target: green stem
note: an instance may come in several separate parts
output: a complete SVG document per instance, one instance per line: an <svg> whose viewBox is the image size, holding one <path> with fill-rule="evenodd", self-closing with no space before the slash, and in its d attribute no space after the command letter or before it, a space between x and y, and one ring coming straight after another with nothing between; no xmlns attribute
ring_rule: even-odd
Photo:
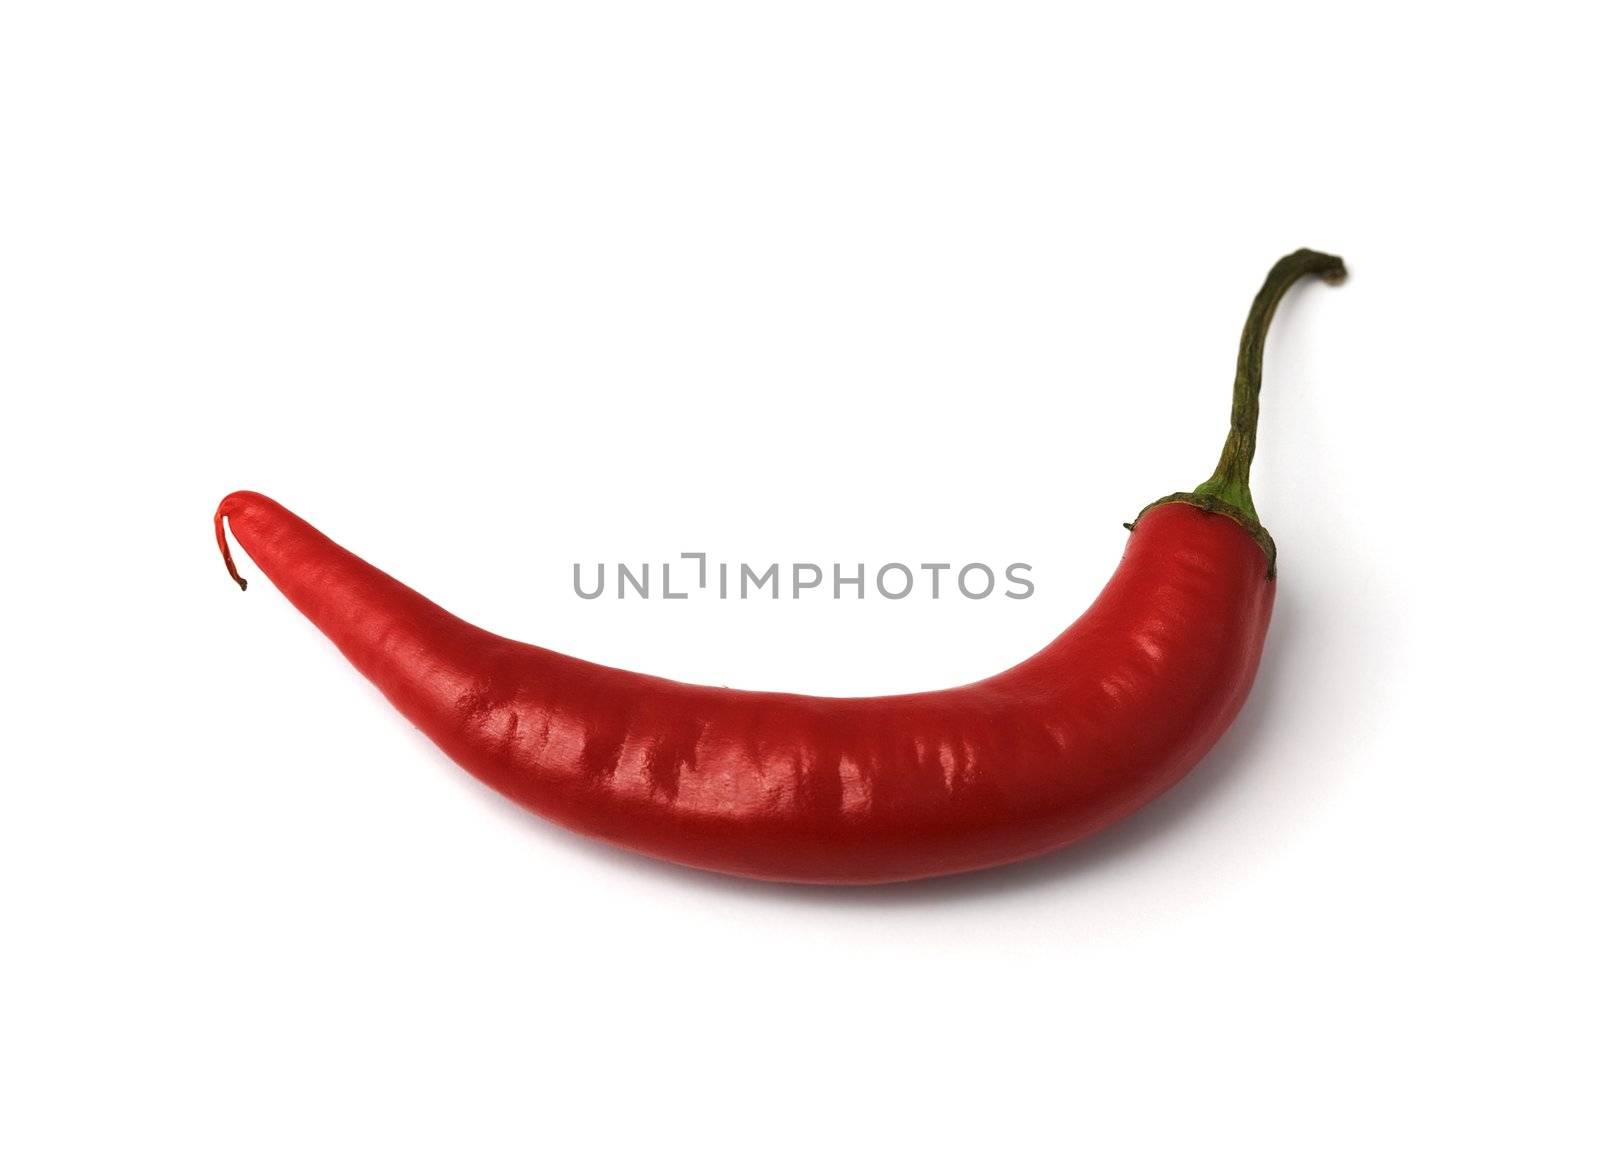
<svg viewBox="0 0 1600 1153"><path fill-rule="evenodd" d="M1263 360L1267 332L1276 309L1289 288L1306 275L1317 275L1332 285L1345 279L1346 269L1341 258L1303 248L1280 259L1269 272L1252 305L1242 333L1233 393L1230 429L1214 474L1192 493L1178 493L1154 503L1185 502L1231 517L1252 533L1269 555L1269 563L1275 564L1275 546L1260 523L1249 486L1250 467L1255 454Z"/></svg>
<svg viewBox="0 0 1600 1153"><path fill-rule="evenodd" d="M1230 430L1213 476L1195 490L1196 496L1213 497L1259 523L1249 486L1249 472L1255 452L1265 343L1267 332L1280 301L1291 286L1304 276L1315 274L1332 285L1343 281L1347 272L1341 258L1303 248L1279 260L1270 271L1251 308L1242 333L1234 386Z"/></svg>

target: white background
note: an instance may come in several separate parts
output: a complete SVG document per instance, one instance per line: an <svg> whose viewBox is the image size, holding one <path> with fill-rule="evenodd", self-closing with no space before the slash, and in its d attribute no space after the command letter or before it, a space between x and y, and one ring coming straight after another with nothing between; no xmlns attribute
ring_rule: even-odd
<svg viewBox="0 0 1600 1153"><path fill-rule="evenodd" d="M9 4L0 27L0 298L6 710L0 838L0 1144L17 1150L1086 1148L1594 1148L1596 1037L1593 502L1597 374L1593 31L1558 6L807 4L318 4ZM1222 441L1239 322L1271 260L1303 244L1343 253L1350 282L1293 292L1270 342L1256 495L1282 550L1279 607L1255 695L1222 746L1177 790L1115 831L1043 862L977 877L869 892L786 889L697 875L590 845L503 802L437 754L264 580L241 597L214 552L210 513L229 489L257 487L471 621L567 652L682 679L841 694L932 688L985 676L1042 646L1086 604L1117 560L1125 521L1147 500L1203 480ZM735 560L1032 562L1039 594L1025 601L581 603L569 589L573 561L660 560L690 548Z"/></svg>

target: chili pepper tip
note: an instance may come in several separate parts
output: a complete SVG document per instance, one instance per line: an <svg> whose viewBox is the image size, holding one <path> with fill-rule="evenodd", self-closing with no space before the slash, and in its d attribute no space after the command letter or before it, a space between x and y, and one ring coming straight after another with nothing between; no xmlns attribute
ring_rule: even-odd
<svg viewBox="0 0 1600 1153"><path fill-rule="evenodd" d="M214 518L214 524L216 540L230 577L237 583L242 591L247 591L247 581L238 573L228 545L224 529L224 510L228 502L225 498L223 504L219 506Z"/></svg>

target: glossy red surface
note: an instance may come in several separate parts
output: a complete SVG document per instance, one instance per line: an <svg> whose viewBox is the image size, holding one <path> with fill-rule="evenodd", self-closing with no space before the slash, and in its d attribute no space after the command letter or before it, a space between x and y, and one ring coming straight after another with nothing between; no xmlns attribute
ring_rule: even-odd
<svg viewBox="0 0 1600 1153"><path fill-rule="evenodd" d="M264 573L398 708L453 759L500 792L563 826L636 851L696 867L775 881L872 884L967 871L1040 855L1096 831L1160 794L1197 763L1234 719L1256 674L1275 592L1263 549L1233 520L1181 503L1159 505L1143 515L1110 582L1087 611L1043 651L994 677L955 689L875 698L824 698L695 686L609 668L490 634L457 618L356 556L268 497L243 491L226 497L216 514L220 545L223 519Z"/></svg>

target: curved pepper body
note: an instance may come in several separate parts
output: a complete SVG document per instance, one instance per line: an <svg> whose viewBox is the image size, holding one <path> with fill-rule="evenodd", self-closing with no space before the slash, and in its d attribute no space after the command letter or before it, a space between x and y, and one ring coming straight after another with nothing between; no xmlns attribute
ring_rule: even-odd
<svg viewBox="0 0 1600 1153"><path fill-rule="evenodd" d="M1231 518L1184 503L1159 504L1141 516L1113 578L1090 608L1049 646L1006 672L957 689L870 698L827 698L690 685L605 667L491 634L464 622L340 546L287 509L259 494L238 492L224 499L215 518L220 545L224 520L265 574L392 703L454 760L507 797L568 828L640 852L691 866L761 879L821 883L876 883L967 871L1028 858L1068 844L1137 809L1180 779L1212 746L1238 713L1256 674L1273 602L1268 556L1252 534Z"/></svg>
<svg viewBox="0 0 1600 1153"><path fill-rule="evenodd" d="M878 883L964 872L1037 856L1093 833L1159 795L1195 765L1236 718L1257 672L1274 598L1275 546L1256 515L1250 485L1267 328L1288 287L1309 274L1338 284L1347 270L1339 257L1302 248L1275 263L1252 304L1240 341L1229 431L1217 468L1196 490L1157 501L1136 518L1121 564L1095 603L1048 647L1004 673L956 689L870 698L826 698L689 685L604 667L493 635L462 621L331 541L306 522L262 495L240 491L225 498L214 517L217 541L231 575L244 587L229 553L223 520L270 578L406 716L462 766L510 798L578 832L685 865L762 879L814 883Z"/></svg>

